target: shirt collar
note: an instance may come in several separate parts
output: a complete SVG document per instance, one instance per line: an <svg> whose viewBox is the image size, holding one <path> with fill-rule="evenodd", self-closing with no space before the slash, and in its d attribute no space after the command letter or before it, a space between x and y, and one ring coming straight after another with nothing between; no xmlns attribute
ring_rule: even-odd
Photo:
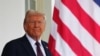
<svg viewBox="0 0 100 56"><path fill-rule="evenodd" d="M35 45L36 41L31 37L27 34L26 35L26 36L30 43ZM40 43L40 47L42 45L41 41L41 37L38 41Z"/></svg>

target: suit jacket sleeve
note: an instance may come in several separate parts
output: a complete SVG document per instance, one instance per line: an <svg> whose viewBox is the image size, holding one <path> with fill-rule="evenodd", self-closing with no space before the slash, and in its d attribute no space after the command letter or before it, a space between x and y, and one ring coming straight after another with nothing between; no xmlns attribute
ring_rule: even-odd
<svg viewBox="0 0 100 56"><path fill-rule="evenodd" d="M16 46L15 48L16 45L12 42L10 42L6 44L4 48L1 56L16 56Z"/></svg>

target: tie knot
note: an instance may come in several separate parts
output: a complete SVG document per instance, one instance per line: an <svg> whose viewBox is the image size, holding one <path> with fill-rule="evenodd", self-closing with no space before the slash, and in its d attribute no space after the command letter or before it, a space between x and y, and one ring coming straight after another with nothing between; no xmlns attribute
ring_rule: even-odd
<svg viewBox="0 0 100 56"><path fill-rule="evenodd" d="M35 44L37 45L35 46L40 46L40 44L37 40Z"/></svg>

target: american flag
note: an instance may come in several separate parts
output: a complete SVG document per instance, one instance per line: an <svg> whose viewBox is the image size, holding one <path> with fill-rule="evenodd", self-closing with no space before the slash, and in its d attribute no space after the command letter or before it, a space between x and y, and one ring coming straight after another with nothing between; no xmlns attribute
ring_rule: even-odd
<svg viewBox="0 0 100 56"><path fill-rule="evenodd" d="M51 31L49 41L49 48L53 55L54 56L100 56L100 0L55 0L54 10L53 13L53 18L51 23L52 27L51 25Z"/></svg>

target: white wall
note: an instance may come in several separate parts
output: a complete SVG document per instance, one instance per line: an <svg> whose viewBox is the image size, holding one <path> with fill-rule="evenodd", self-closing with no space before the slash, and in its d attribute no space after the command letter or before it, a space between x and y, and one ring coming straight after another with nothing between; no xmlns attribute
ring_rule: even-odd
<svg viewBox="0 0 100 56"><path fill-rule="evenodd" d="M43 35L43 39L47 41L47 43L49 38L51 27L51 21L53 13L54 4L54 0L44 0L44 4L43 2L44 7L43 10L46 15L46 20L47 24L46 22L46 27L45 31Z"/></svg>
<svg viewBox="0 0 100 56"><path fill-rule="evenodd" d="M19 37L23 35L24 34L23 25L22 26L23 22L24 17L23 19L25 12L25 4L24 0L0 0L0 55L5 44L6 43L11 40Z"/></svg>
<svg viewBox="0 0 100 56"><path fill-rule="evenodd" d="M43 12L45 13L46 17L46 27L45 31L43 35L43 39L47 41L48 41L50 33L51 23L51 0L42 0L44 1L43 4Z"/></svg>

